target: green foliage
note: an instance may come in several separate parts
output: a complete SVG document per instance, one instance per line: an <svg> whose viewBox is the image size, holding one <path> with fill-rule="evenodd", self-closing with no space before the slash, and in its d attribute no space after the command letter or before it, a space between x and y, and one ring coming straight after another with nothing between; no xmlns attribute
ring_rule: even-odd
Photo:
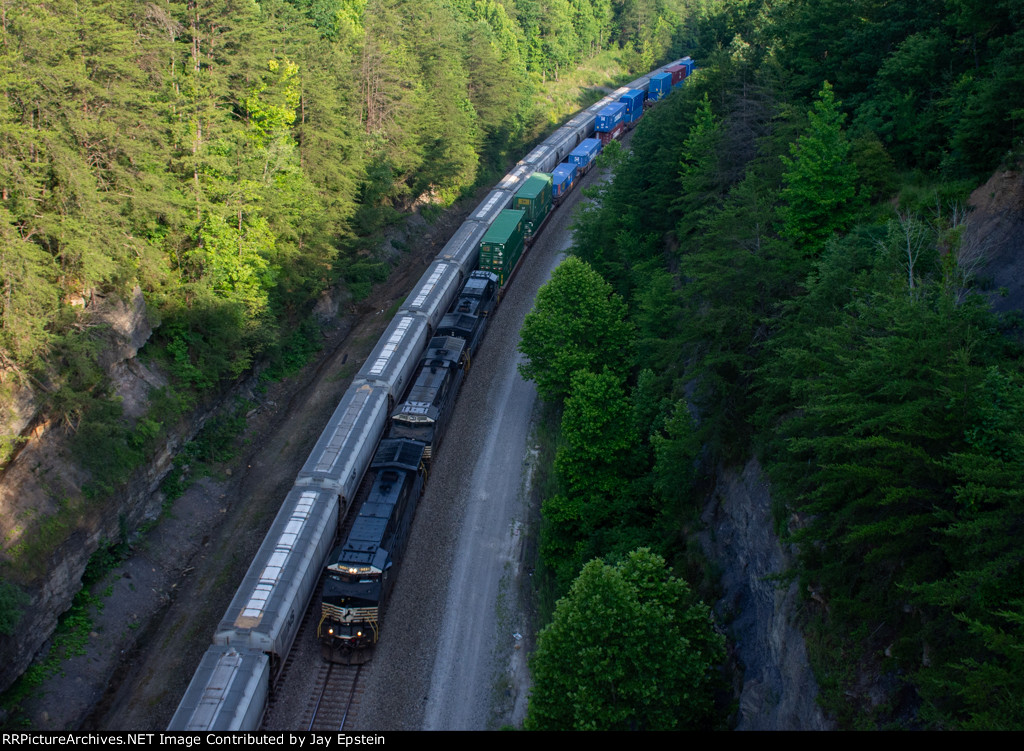
<svg viewBox="0 0 1024 751"><path fill-rule="evenodd" d="M805 571L825 585L832 607L851 618L867 601L894 625L902 620L905 600L898 589L942 570L932 538L937 512L950 508L950 478L943 466L942 454L955 447L950 438L963 430L963 393L970 380L975 320L970 310L953 310L941 299L916 300L899 293L851 303L836 327L801 334L806 345L785 350L777 366L786 373L799 413L780 427L785 453L772 475L795 500L796 506L814 519L797 534L797 539L820 543L803 547Z"/></svg>
<svg viewBox="0 0 1024 751"><path fill-rule="evenodd" d="M542 505L543 526L541 536L541 552L546 565L554 571L560 591L564 591L588 558L607 553L621 541L623 528L628 526L633 512L631 498L623 489L622 467L634 466L634 448L637 436L626 428L630 421L632 407L624 394L621 380L606 370L599 375L581 369L572 374L570 394L566 400L561 425L561 438L555 459L555 466L561 493L545 500Z"/></svg>
<svg viewBox="0 0 1024 751"><path fill-rule="evenodd" d="M663 250L659 245L659 238L677 223L673 201L677 193L677 174L675 170L661 169L663 165L678 164L680 159L680 122L696 105L690 89L685 88L674 94L645 115L634 132L630 151L616 168L614 181L599 188L592 204L583 208L575 228L573 253L589 264L621 295L631 297L635 286L647 286L651 275L661 263Z"/></svg>
<svg viewBox="0 0 1024 751"><path fill-rule="evenodd" d="M645 518L649 536L669 517L685 529L686 488L697 460L746 459L752 441L770 470L778 516L802 551L798 574L825 608L814 635L831 705L850 726L870 727L889 720L971 729L1021 727L1022 582L1018 541L1021 526L1020 353L970 295L970 280L959 250L959 207L986 171L1005 158L1021 135L1019 105L1010 92L1020 77L1021 11L1014 3L864 3L699 3L683 32L697 46L701 69L684 88L648 114L634 135L632 152L618 161L615 182L592 192L597 203L582 213L573 248L626 300L636 328L641 374L632 393L633 419L619 416L619 435L634 440L618 470L615 521L593 528L591 506L607 482L601 455L587 478L570 459L581 424L565 425L564 477L544 505L546 554L562 578L590 554L618 554ZM862 690L880 662L907 681L892 703L879 705ZM816 89L818 94L805 123L796 115ZM628 38L627 57L640 59L643 43ZM620 415L619 395L608 392L607 413ZM614 442L603 432L587 434L595 447ZM693 427L683 393L700 419Z"/></svg>
<svg viewBox="0 0 1024 751"><path fill-rule="evenodd" d="M616 140L612 140L602 149L596 160L595 164L598 168L615 170L621 163L625 157L625 153L620 142Z"/></svg>
<svg viewBox="0 0 1024 751"><path fill-rule="evenodd" d="M22 607L28 602L28 597L15 585L6 581L0 581L0 634L9 636L14 634L22 613Z"/></svg>
<svg viewBox="0 0 1024 751"><path fill-rule="evenodd" d="M680 511L689 499L696 477L696 463L700 453L701 446L693 419L685 402L681 400L675 404L671 415L665 424L664 433L656 433L650 437L655 460L652 472L654 490L664 499L666 507Z"/></svg>
<svg viewBox="0 0 1024 751"><path fill-rule="evenodd" d="M152 442L160 432L160 424L144 417L131 426L123 418L123 412L119 400L110 399L105 401L93 400L79 425L72 442L74 455L81 465L91 473L91 482L82 489L88 497L106 496L129 478L131 472L139 466L152 448Z"/></svg>
<svg viewBox="0 0 1024 751"><path fill-rule="evenodd" d="M554 272L551 279L538 293L534 308L527 316L522 327L519 348L528 360L518 368L524 378L535 381L542 397L547 400L561 400L569 393L571 378L576 371L604 369L621 377L631 365L632 351L632 326L627 322L625 304L588 264L570 256Z"/></svg>
<svg viewBox="0 0 1024 751"><path fill-rule="evenodd" d="M850 157L856 167L863 195L871 202L883 200L891 196L897 186L896 172L893 160L880 140L872 134L858 137L852 140Z"/></svg>
<svg viewBox="0 0 1024 751"><path fill-rule="evenodd" d="M99 582L118 564L125 559L128 553L128 545L126 540L112 543L106 540L101 540L99 548L90 557L81 578L83 588L88 589Z"/></svg>
<svg viewBox="0 0 1024 751"><path fill-rule="evenodd" d="M7 435L0 435L0 466L5 466L18 449L18 447L26 442L27 438L21 436Z"/></svg>
<svg viewBox="0 0 1024 751"><path fill-rule="evenodd" d="M781 157L786 169L782 194L785 204L782 215L784 224L783 235L792 241L806 254L816 254L831 235L850 226L858 210L856 195L857 172L853 163L848 160L850 145L841 127L845 116L841 113L830 84L825 81L809 116L808 130L790 147L792 158Z"/></svg>
<svg viewBox="0 0 1024 751"><path fill-rule="evenodd" d="M231 411L225 412L210 418L196 437L183 446L174 459L174 465L161 482L161 489L170 501L178 497L197 479L209 475L212 470L212 465L229 461L235 456L238 448L237 438L246 425L246 417L250 404L243 400L238 400Z"/></svg>
<svg viewBox="0 0 1024 751"><path fill-rule="evenodd" d="M267 258L275 253L273 239L264 220L257 219L253 227L246 227L244 231L232 226L219 216L208 216L200 230L199 246L183 255L183 265L189 269L189 275L195 280L202 280L217 296L244 307L248 320L255 320L266 310L268 303L268 289L272 282L271 270Z"/></svg>
<svg viewBox="0 0 1024 751"><path fill-rule="evenodd" d="M715 632L706 606L696 601L685 582L666 573L664 559L641 548L613 567L594 559L584 567L567 597L558 602L553 622L541 632L531 666L534 681L525 728L540 730L665 730L708 729L711 724L716 671L725 656L723 637Z"/></svg>
<svg viewBox="0 0 1024 751"><path fill-rule="evenodd" d="M322 346L322 338L321 333L312 318L307 318L282 341L276 346L272 354L270 364L261 374L262 379L277 381L294 375L305 366Z"/></svg>
<svg viewBox="0 0 1024 751"><path fill-rule="evenodd" d="M716 454L739 460L749 439L748 422L757 405L751 376L763 359L763 350L779 312L779 303L797 292L797 282L804 268L798 252L776 234L779 218L777 161L770 140L762 143L766 152L748 162L743 177L716 197L716 205L705 206L694 237L680 236L684 251L679 264L687 282L681 290L685 303L677 335L689 357L685 375L694 381L697 389L691 400L705 417L702 427L703 438ZM687 223L680 221L681 233Z"/></svg>
<svg viewBox="0 0 1024 751"><path fill-rule="evenodd" d="M1024 385L1018 371L989 366L974 395L968 429L963 433L967 443L949 457L945 468L953 474L954 505L943 518L938 544L951 563L951 570L940 578L917 585L916 591L942 615L943 632L936 636L936 658L919 673L923 693L930 702L929 713L936 720L967 729L1022 729L1024 723L1020 700L1024 693L1021 670L1024 653L1024 625L1019 612L1024 599L1024 563L1020 554L1016 533L1024 519L1024 494L1018 481L1024 468Z"/></svg>
<svg viewBox="0 0 1024 751"><path fill-rule="evenodd" d="M682 148L680 170L680 192L674 207L682 215L676 232L681 239L692 233L709 214L720 190L719 149L722 138L722 124L714 115L708 95L705 91Z"/></svg>

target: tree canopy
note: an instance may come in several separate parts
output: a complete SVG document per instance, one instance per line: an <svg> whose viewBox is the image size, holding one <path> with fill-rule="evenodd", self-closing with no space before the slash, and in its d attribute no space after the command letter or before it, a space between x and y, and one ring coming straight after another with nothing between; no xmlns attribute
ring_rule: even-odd
<svg viewBox="0 0 1024 751"><path fill-rule="evenodd" d="M613 566L594 559L585 566L566 597L558 602L552 623L541 632L531 666L534 683L525 725L530 730L687 730L707 728L712 712L717 667L724 658L724 638L713 629L707 606L696 602L687 584L666 571L664 559L646 549L638 549Z"/></svg>
<svg viewBox="0 0 1024 751"><path fill-rule="evenodd" d="M809 115L808 129L790 147L792 158L783 156L782 160L786 168L782 196L785 203L782 213L784 224L783 235L809 254L819 251L825 240L838 230L846 229L852 222L856 212L857 180L856 166L849 160L850 145L841 127L845 116L840 110L831 85L826 80Z"/></svg>
<svg viewBox="0 0 1024 751"><path fill-rule="evenodd" d="M548 400L560 400L569 393L572 375L579 370L604 371L623 376L630 366L633 347L633 327L627 320L625 303L589 265L575 257L569 257L553 272L551 280L540 289L532 312L527 315L522 328L519 349L528 360L518 367L524 378L535 381L542 397Z"/></svg>

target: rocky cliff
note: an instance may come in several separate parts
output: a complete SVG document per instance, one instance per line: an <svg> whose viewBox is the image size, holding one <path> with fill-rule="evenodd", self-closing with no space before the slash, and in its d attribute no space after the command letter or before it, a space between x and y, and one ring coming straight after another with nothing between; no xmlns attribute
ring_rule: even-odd
<svg viewBox="0 0 1024 751"><path fill-rule="evenodd" d="M23 440L20 449L5 467L0 485L0 538L3 542L4 579L26 595L21 616L13 635L0 635L0 689L6 688L21 674L50 639L60 615L67 610L81 586L81 578L90 557L104 544L118 539L160 513L161 499L157 490L161 477L169 469L176 447L202 423L203 415L184 422L179 429L166 437L153 461L139 471L113 499L89 500L80 491L89 476L69 457L69 429L41 416L38 394L24 387L19 390L18 409L5 417L5 431L17 431ZM167 384L164 378L135 357L152 332L142 291L136 288L128 299L94 296L89 301L81 300L83 324L96 329L103 343L97 361L109 376L129 419L145 413L149 390Z"/></svg>

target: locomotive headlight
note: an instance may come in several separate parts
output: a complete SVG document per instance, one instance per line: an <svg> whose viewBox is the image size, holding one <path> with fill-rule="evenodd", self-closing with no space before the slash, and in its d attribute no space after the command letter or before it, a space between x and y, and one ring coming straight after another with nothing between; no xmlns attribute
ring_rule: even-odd
<svg viewBox="0 0 1024 751"><path fill-rule="evenodd" d="M334 633L333 627L328 629L328 634L331 635L335 634Z"/></svg>

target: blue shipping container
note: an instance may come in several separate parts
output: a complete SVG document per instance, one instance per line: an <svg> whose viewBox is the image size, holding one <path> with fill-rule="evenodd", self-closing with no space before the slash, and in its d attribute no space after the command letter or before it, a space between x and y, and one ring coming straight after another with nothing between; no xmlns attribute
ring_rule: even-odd
<svg viewBox="0 0 1024 751"><path fill-rule="evenodd" d="M568 162L575 165L584 170L590 167L590 166L602 149L602 144L598 138L589 138L583 140L569 155L567 159Z"/></svg>
<svg viewBox="0 0 1024 751"><path fill-rule="evenodd" d="M693 73L695 68L695 61L691 57L687 56L680 61L680 64L686 68L687 73L687 77Z"/></svg>
<svg viewBox="0 0 1024 751"><path fill-rule="evenodd" d="M606 106L596 117L595 128L596 132L612 132L625 117L626 105L620 102Z"/></svg>
<svg viewBox="0 0 1024 751"><path fill-rule="evenodd" d="M626 104L625 119L627 123L633 123L640 119L643 113L643 107L645 96L645 91L637 89L628 91L628 92L620 97L620 103Z"/></svg>
<svg viewBox="0 0 1024 751"><path fill-rule="evenodd" d="M557 166L552 172L553 188L553 197L557 200L562 198L571 188L576 178L577 168L576 164L564 163Z"/></svg>
<svg viewBox="0 0 1024 751"><path fill-rule="evenodd" d="M672 77L670 73L662 72L652 76L649 82L648 97L651 101L659 101L669 94L672 90L671 83Z"/></svg>

